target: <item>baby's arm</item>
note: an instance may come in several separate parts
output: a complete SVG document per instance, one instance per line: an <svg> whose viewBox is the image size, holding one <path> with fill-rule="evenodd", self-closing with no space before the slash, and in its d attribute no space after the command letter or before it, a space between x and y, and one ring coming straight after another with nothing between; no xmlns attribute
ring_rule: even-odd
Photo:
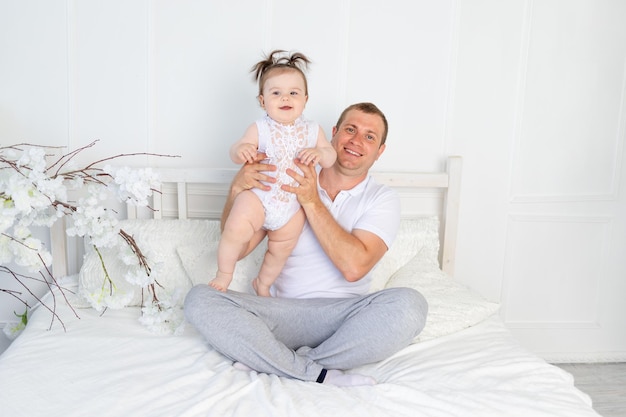
<svg viewBox="0 0 626 417"><path fill-rule="evenodd" d="M328 168L334 164L337 156L335 150L326 138L322 129L319 129L316 146L315 148L310 148L304 149L299 153L298 157L303 164L319 163L324 168Z"/></svg>
<svg viewBox="0 0 626 417"><path fill-rule="evenodd" d="M236 142L231 146L229 154L233 162L237 164L242 164L247 162L251 163L255 161L255 157L258 149L258 130L255 122L248 127L243 137Z"/></svg>

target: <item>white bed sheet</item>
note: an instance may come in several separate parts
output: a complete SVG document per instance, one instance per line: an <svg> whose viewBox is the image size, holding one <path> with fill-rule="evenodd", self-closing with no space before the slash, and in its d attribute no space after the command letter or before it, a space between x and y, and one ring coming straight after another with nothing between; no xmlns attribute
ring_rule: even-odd
<svg viewBox="0 0 626 417"><path fill-rule="evenodd" d="M465 417L540 416L587 417L599 415L592 410L589 397L575 388L571 374L549 364L520 347L498 317L494 316L475 326L450 335L411 345L385 361L361 367L355 371L372 376L380 382L377 386L343 388L236 370L229 360L212 350L189 325L181 336L154 335L138 322L138 307L107 311L103 316L91 309L79 309L80 319L73 318L66 306L58 305L67 327L65 334L59 325L48 331L50 315L41 308L35 311L27 328L0 357L0 416L14 417L59 416L245 416L461 416Z"/></svg>

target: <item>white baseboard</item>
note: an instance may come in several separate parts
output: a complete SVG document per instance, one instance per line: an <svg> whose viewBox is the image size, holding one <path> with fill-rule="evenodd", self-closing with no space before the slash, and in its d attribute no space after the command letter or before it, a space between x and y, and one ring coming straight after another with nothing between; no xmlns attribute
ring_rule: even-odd
<svg viewBox="0 0 626 417"><path fill-rule="evenodd" d="M626 362L626 352L621 352L591 352L579 353L547 352L538 352L537 354L548 362L556 364L575 363L613 363Z"/></svg>

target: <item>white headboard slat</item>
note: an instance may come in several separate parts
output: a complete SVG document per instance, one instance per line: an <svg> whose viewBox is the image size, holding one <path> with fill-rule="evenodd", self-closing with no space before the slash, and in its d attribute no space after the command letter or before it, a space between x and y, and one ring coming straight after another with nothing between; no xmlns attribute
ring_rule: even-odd
<svg viewBox="0 0 626 417"><path fill-rule="evenodd" d="M456 241L458 222L462 161L460 156L449 156L447 162L446 172L371 172L376 180L398 190L403 204L403 217L411 217L429 215L437 215L441 218L440 244L440 260L442 269L452 276L454 272ZM198 218L219 219L228 191L229 185L237 171L233 169L202 169L157 169L162 181L160 192L156 192L153 197L153 207L142 218L167 219L177 219ZM65 224L59 220L51 230L53 265L56 276L77 272L79 260L68 260L67 249L67 238L65 234ZM143 211L129 205L126 210L128 218L142 217Z"/></svg>

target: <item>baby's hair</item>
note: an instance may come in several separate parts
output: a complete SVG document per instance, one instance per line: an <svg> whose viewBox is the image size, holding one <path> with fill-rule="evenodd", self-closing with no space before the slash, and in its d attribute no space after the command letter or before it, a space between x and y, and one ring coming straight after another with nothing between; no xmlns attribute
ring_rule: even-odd
<svg viewBox="0 0 626 417"><path fill-rule="evenodd" d="M270 72L277 70L285 71L294 70L300 73L304 79L305 87L305 94L308 95L308 86L306 77L304 71L308 69L308 65L312 62L303 53L295 52L284 56L287 52L283 50L274 50L262 60L260 61L252 67L251 71L254 75L254 79L258 81L259 87L259 95L262 95L263 88L266 80L268 77Z"/></svg>

